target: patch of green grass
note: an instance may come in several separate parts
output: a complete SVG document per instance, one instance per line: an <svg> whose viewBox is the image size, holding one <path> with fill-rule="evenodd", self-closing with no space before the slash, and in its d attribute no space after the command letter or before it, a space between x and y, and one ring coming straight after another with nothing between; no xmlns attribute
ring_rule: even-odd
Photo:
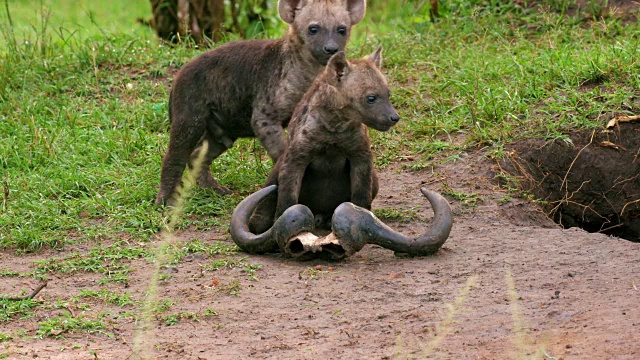
<svg viewBox="0 0 640 360"><path fill-rule="evenodd" d="M20 273L16 271L4 270L0 270L0 277L13 277L20 276Z"/></svg>
<svg viewBox="0 0 640 360"><path fill-rule="evenodd" d="M169 308L175 304L175 302L169 299L164 299L159 301L158 301L153 308L153 312L158 313L162 313L167 312Z"/></svg>
<svg viewBox="0 0 640 360"><path fill-rule="evenodd" d="M200 317L209 318L213 317L218 315L214 308L208 308L203 312L180 312L172 314L163 315L158 318L166 324L164 325L170 326L174 325L178 323L183 320L186 320L196 322L200 322Z"/></svg>
<svg viewBox="0 0 640 360"><path fill-rule="evenodd" d="M243 268L242 266L242 272L243 272L252 280L258 280L258 278L256 275L257 271L263 266L261 264L257 264L245 263Z"/></svg>
<svg viewBox="0 0 640 360"><path fill-rule="evenodd" d="M498 204L501 205L505 204L509 202L513 199L509 194L504 194L502 198L498 200Z"/></svg>
<svg viewBox="0 0 640 360"><path fill-rule="evenodd" d="M456 190L452 188L446 182L442 182L442 194L450 196L454 199L460 201L464 205L470 207L476 207L478 203L483 200L481 196L477 194L473 193L467 193L463 191Z"/></svg>
<svg viewBox="0 0 640 360"><path fill-rule="evenodd" d="M245 258L247 257L237 258L225 257L225 258L214 260L208 264L203 268L207 271L215 271L226 268L230 269L241 266L242 262L247 259Z"/></svg>
<svg viewBox="0 0 640 360"><path fill-rule="evenodd" d="M373 210L374 214L382 220L394 221L398 222L407 223L414 221L418 218L417 213L415 209L408 209L386 208L379 208Z"/></svg>
<svg viewBox="0 0 640 360"><path fill-rule="evenodd" d="M9 321L16 318L29 318L34 316L33 310L37 308L43 304L39 301L31 299L15 301L12 300L0 299L0 323Z"/></svg>
<svg viewBox="0 0 640 360"><path fill-rule="evenodd" d="M37 336L41 338L50 336L58 338L63 336L67 333L77 332L98 333L105 333L106 325L100 320L95 320L79 316L75 317L69 314L66 314L55 317L51 317L44 321L38 323L38 328L36 331Z"/></svg>
<svg viewBox="0 0 640 360"><path fill-rule="evenodd" d="M0 343L8 341L13 339L13 337L11 335L0 333Z"/></svg>
<svg viewBox="0 0 640 360"><path fill-rule="evenodd" d="M198 314L194 312L179 312L181 313L171 314L165 315L161 317L161 319L167 326L171 326L176 324L182 320L187 320L197 322L199 321Z"/></svg>
<svg viewBox="0 0 640 360"><path fill-rule="evenodd" d="M226 295L236 296L238 295L241 289L240 282L236 279L233 280L225 284L220 284L217 288L219 292L222 292L228 294Z"/></svg>
<svg viewBox="0 0 640 360"><path fill-rule="evenodd" d="M123 307L136 304L131 298L131 295L128 293L121 294L103 289L98 290L100 291L90 290L81 290L80 297L83 298L94 298L102 300L106 303L116 305L120 307Z"/></svg>
<svg viewBox="0 0 640 360"><path fill-rule="evenodd" d="M149 255L148 251L142 247L128 245L126 242L120 242L107 246L98 246L93 248L86 253L82 254L78 252L71 253L63 258L52 258L35 261L36 268L35 273L47 273L51 272L64 273L71 273L79 271L92 272L105 274L105 278L101 282L127 282L130 269L125 262L145 257Z"/></svg>
<svg viewBox="0 0 640 360"><path fill-rule="evenodd" d="M260 264L245 263L246 257L238 258L226 257L224 258L218 259L212 261L204 267L204 271L215 271L226 268L227 269L231 269L238 268L244 273L252 280L258 280L256 273L263 266Z"/></svg>
<svg viewBox="0 0 640 360"><path fill-rule="evenodd" d="M136 22L136 18L145 18L149 17L151 10L149 2L141 0L127 1L118 1L106 3L87 0L71 1L31 0L17 2L10 2L7 7L2 3L2 20L7 21L10 14L13 26L11 38L7 38L7 34L0 38L0 46L12 45L11 40L24 49L29 49L39 43L44 43L50 46L67 46L71 48L77 46L77 42L99 37L109 37L119 33L128 33L145 40L153 39L154 35L152 29ZM126 16L113 16L113 13L126 14Z"/></svg>
<svg viewBox="0 0 640 360"><path fill-rule="evenodd" d="M299 278L301 279L305 278L305 281L312 280L318 280L318 279L321 275L329 273L329 271L324 270L316 268L308 267L306 269L299 273Z"/></svg>
<svg viewBox="0 0 640 360"><path fill-rule="evenodd" d="M189 241L176 243L171 245L172 256L171 257L171 263L176 263L181 261L183 257L192 254L204 254L209 257L213 257L216 255L233 255L238 253L241 250L233 243L218 241L207 243L197 239Z"/></svg>
<svg viewBox="0 0 640 360"><path fill-rule="evenodd" d="M204 313L203 316L206 317L210 317L217 316L218 314L214 308L207 308Z"/></svg>

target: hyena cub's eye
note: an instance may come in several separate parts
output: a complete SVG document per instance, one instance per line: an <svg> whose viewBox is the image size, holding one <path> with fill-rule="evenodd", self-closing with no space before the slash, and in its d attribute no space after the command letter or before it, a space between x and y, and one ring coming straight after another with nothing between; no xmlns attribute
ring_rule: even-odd
<svg viewBox="0 0 640 360"><path fill-rule="evenodd" d="M308 29L309 34L314 35L318 33L319 29L320 28L316 25L310 25Z"/></svg>
<svg viewBox="0 0 640 360"><path fill-rule="evenodd" d="M377 100L377 96L373 95L368 95L366 100L367 100L368 105L369 104L373 104Z"/></svg>
<svg viewBox="0 0 640 360"><path fill-rule="evenodd" d="M341 26L337 28L337 30L338 34L343 36L347 34L347 28L345 26Z"/></svg>

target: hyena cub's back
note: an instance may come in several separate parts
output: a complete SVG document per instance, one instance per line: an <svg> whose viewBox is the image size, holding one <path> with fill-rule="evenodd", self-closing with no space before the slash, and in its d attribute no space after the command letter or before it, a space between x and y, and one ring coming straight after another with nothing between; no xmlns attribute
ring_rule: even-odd
<svg viewBox="0 0 640 360"><path fill-rule="evenodd" d="M278 10L282 19L290 25L286 36L277 40L252 40L229 43L201 55L183 67L176 78L170 96L170 113L171 125L169 145L162 166L160 190L156 200L157 204L171 203L170 197L179 183L186 165L204 140L208 141L208 149L198 181L201 186L212 188L220 193L229 193L227 189L217 183L210 171L211 162L233 144L236 138L257 136L274 161L283 153L286 146L283 127L287 125L294 108L317 74L321 72L331 56L345 47L350 34L350 27L363 19L365 11L365 0L279 0Z"/></svg>
<svg viewBox="0 0 640 360"><path fill-rule="evenodd" d="M291 206L299 202L309 207L314 214L329 217L340 203L348 201L365 208L371 208L371 203L377 192L377 178L373 169L373 159L370 147L368 127L385 132L399 121L399 115L390 103L387 81L380 71L381 61L381 48L367 58L347 61L342 51L331 58L324 72L313 83L295 110L289 128L289 144L284 154L278 161L269 178L268 185L279 184L275 217Z"/></svg>

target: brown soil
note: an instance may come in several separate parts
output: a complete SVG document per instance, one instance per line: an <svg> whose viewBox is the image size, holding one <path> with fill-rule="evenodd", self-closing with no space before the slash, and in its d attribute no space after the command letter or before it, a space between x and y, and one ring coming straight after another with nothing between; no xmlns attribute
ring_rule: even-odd
<svg viewBox="0 0 640 360"><path fill-rule="evenodd" d="M577 229L563 229L546 218L536 207L521 199L511 199L494 184L495 167L482 153L473 153L454 163L418 173L405 172L400 164L381 172L382 190L373 207L403 209L416 208L420 219L432 216L418 190L420 184L437 191L445 188L480 199L474 208L450 198L457 218L450 239L435 256L420 258L399 258L383 248L368 246L348 260L336 263L316 262L298 263L275 256L247 256L246 263L263 265L254 281L238 268L206 272L202 268L212 260L201 254L186 257L171 274L172 279L160 282L159 297L175 302L167 314L195 312L199 320L183 319L171 327L155 318L153 331L143 339L153 352L147 358L188 359L380 359L403 358L475 359L515 358L564 359L640 359L640 343L637 335L640 328L640 244ZM100 274L77 273L69 276L52 275L46 288L37 296L51 306L59 299L67 303L64 307L40 307L35 318L3 322L1 332L15 337L3 344L9 359L117 359L138 358L132 354L136 323L124 313L137 313L140 308L111 306L97 300L85 300L91 307L83 309L69 299L84 289L99 289ZM61 333L62 338L34 339L37 323L49 316L71 312L76 316L93 317L106 310L104 321L113 337L102 334ZM142 302L154 265L142 259L130 263L133 269L127 289L123 284L108 284L101 287L122 293L127 292ZM86 246L56 253L16 256L9 252L0 252L1 268L29 272L33 260L87 250ZM0 283L0 293L14 293L38 285L35 280L5 276ZM177 240L229 241L226 233L184 231ZM426 223L416 221L391 225L407 234L420 232ZM204 311L213 307L218 315L206 318ZM15 335L18 330L26 330L26 336Z"/></svg>

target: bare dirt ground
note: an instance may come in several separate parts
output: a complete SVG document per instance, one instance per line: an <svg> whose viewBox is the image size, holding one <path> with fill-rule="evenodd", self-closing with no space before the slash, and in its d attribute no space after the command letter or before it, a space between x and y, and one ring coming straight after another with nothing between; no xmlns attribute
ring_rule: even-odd
<svg viewBox="0 0 640 360"><path fill-rule="evenodd" d="M479 200L474 208L449 197L457 217L449 240L435 256L419 258L398 258L390 251L372 245L343 262L293 262L276 255L247 257L246 262L261 265L254 281L238 268L206 272L201 269L211 260L198 254L185 258L172 273L172 279L160 283L159 299L172 299L171 313L199 313L199 320L183 319L171 326L155 318L153 331L141 340L151 351L146 358L191 359L405 359L410 358L461 359L529 358L550 359L640 359L640 244L574 228L564 230L547 219L529 202L509 197L494 184L495 167L480 151L430 171L408 172L399 163L381 173L381 191L373 207L417 210L418 220L390 225L408 234L421 232L431 218L430 209L418 190L420 184L442 192L442 184ZM24 329L27 334L2 343L10 359L131 359L137 323L122 314L139 311L137 307L110 307L101 302L88 300L92 306L84 310L70 303L64 308L38 310L35 318L2 323L4 334ZM37 322L48 316L70 312L75 316L94 315L109 308L112 312L105 317L111 337L102 334L62 333L63 338L34 339ZM68 276L53 276L38 298L51 302L77 295L82 289L98 289L99 274L78 273ZM133 270L127 289L123 284L108 284L106 288L121 292L130 292L135 300L143 301L154 265L142 258L131 263ZM54 255L50 253L18 256L2 251L0 259L3 268L26 272L32 267L32 261ZM226 233L183 231L178 240L230 241ZM2 278L0 293L14 293L37 284L32 279ZM216 316L201 316L209 308L215 308ZM60 255L87 248L67 248Z"/></svg>

